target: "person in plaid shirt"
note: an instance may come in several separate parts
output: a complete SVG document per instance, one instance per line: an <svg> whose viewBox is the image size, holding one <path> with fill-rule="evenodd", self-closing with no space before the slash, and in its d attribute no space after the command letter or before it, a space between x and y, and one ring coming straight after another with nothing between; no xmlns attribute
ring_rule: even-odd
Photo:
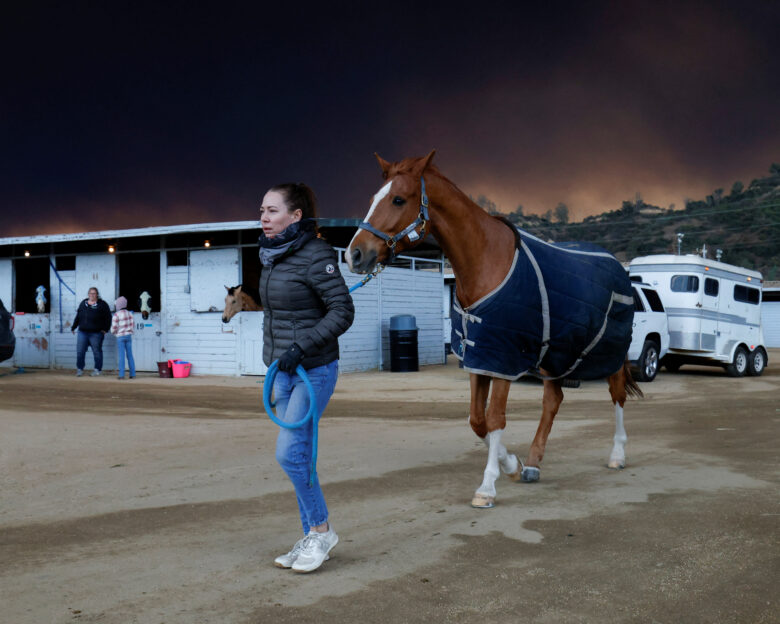
<svg viewBox="0 0 780 624"><path fill-rule="evenodd" d="M125 297L121 296L115 302L116 311L112 318L111 331L117 338L118 362L118 379L124 379L125 373L125 354L126 352L129 368L129 375L132 380L136 375L135 364L132 351L132 342L134 319L132 313L127 310L127 301Z"/></svg>

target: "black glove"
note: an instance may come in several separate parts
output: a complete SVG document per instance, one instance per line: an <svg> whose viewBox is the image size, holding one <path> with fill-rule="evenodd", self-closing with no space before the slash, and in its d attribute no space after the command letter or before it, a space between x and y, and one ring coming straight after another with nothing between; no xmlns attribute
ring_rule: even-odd
<svg viewBox="0 0 780 624"><path fill-rule="evenodd" d="M304 354L301 348L296 343L292 343L286 352L282 354L278 361L278 369L282 371L290 374L294 373L297 367L302 361L304 358Z"/></svg>

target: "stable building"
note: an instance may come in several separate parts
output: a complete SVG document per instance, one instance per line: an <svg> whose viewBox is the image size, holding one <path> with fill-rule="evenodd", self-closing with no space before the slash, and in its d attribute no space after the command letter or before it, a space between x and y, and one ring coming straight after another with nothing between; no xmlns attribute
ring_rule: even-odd
<svg viewBox="0 0 780 624"><path fill-rule="evenodd" d="M257 240L261 231L257 220L20 237L0 238L0 299L15 317L16 353L4 366L75 369L76 338L70 330L78 303L87 296L88 289L94 285L111 308L119 294L126 297L135 316L134 353L138 371L157 371L157 362L176 358L192 362L192 374L263 375L267 369L262 361L262 312L241 312L226 324L221 320L227 286L245 284L258 288L260 269ZM416 318L419 365L444 363L443 300L444 286L443 259L435 241L426 241L410 256L401 256L375 278L352 294L356 310L354 325L340 338L342 372L390 368L389 321L396 314L411 314ZM352 274L344 261L344 250L357 229L358 219L320 219L320 233L338 250L340 269L349 287L361 281L363 276ZM116 339L108 333L103 345L105 370L116 368ZM148 293L151 312L145 320L139 311L141 294ZM87 369L92 368L92 355L87 351Z"/></svg>

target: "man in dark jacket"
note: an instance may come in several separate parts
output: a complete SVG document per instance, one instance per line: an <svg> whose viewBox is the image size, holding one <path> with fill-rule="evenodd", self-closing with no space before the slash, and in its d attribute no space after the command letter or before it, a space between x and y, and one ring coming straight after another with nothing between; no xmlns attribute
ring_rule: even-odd
<svg viewBox="0 0 780 624"><path fill-rule="evenodd" d="M72 326L72 333L78 329L77 350L77 376L83 376L87 346L92 349L94 360L94 369L91 376L100 376L103 363L103 357L102 346L105 334L110 330L112 317L108 304L100 298L97 287L90 287L88 294L88 298L83 300L78 307L76 317Z"/></svg>

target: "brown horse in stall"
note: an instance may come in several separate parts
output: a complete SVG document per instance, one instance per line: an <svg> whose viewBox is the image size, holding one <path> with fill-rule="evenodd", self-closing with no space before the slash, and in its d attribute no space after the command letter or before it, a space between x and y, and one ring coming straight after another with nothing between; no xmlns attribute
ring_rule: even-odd
<svg viewBox="0 0 780 624"><path fill-rule="evenodd" d="M239 285L234 287L225 286L227 293L225 299L225 306L222 317L223 323L228 323L238 312L245 311L262 311L263 308L260 302L259 292L244 285Z"/></svg>
<svg viewBox="0 0 780 624"><path fill-rule="evenodd" d="M487 214L431 164L434 151L427 156L390 163L377 156L386 183L376 194L364 221L348 247L345 255L350 269L357 273L369 273L379 263L388 263L395 254L415 246L429 233L436 238L452 265L456 280L456 296L461 312L488 298L505 284L513 268L518 234L503 221ZM500 440L506 424L506 407L511 380L488 374L470 371L471 400L469 421L473 430L488 446L488 461L482 484L473 496L472 507L492 508L495 498L495 483L500 469L514 481L532 482L539 480L539 468L553 422L563 398L561 374L556 379L541 366L534 372L544 383L542 418L524 464L508 452ZM627 439L623 424L623 407L628 395L641 396L641 392L631 376L624 352L616 355L624 364L607 376L610 395L615 406L616 424L613 447L608 464L609 468L623 468L625 464L625 443ZM626 295L612 293L627 310ZM595 255L612 257L602 251Z"/></svg>

